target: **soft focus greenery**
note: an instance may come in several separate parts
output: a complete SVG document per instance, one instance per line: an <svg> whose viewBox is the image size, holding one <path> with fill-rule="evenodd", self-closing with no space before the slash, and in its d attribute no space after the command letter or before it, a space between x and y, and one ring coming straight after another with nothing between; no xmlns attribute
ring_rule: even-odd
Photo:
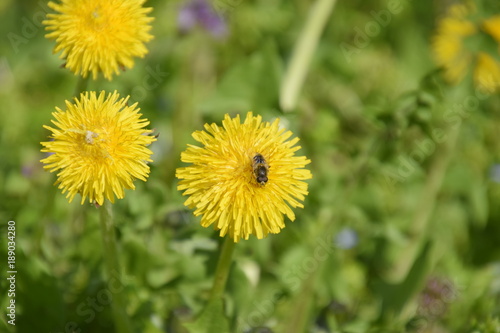
<svg viewBox="0 0 500 333"><path fill-rule="evenodd" d="M110 302L112 288L124 288L129 316L136 332L204 332L203 327L231 327L229 332L420 332L487 333L500 332L500 170L500 115L500 96L478 94L467 79L457 87L446 85L432 60L430 39L437 22L451 1L372 0L337 1L312 58L296 106L286 113L280 109L280 88L298 38L304 28L313 0L214 0L213 5L227 20L229 35L219 40L200 28L182 34L177 29L177 16L183 1L147 1L152 8L154 40L146 45L151 52L143 59L137 59L134 67L111 80L90 81L88 90L116 90L122 95L130 94L160 137L151 147L154 152L149 181L136 181L136 189L114 204L117 237L124 273L123 285L105 279L98 209L89 204L80 205L78 197L70 205L54 184L55 175L42 170L40 143L50 135L42 126L50 123L55 106L64 108L64 101L72 99L77 79L52 52L54 43L46 39L40 23L44 16L45 1L0 1L2 43L0 47L0 269L0 332L114 332ZM222 239L213 230L202 228L176 189L175 168L181 166L180 153L193 140L190 135L208 122L220 123L225 113L245 115L248 109L270 121L276 117L301 140L301 153L312 160L309 193L303 208L295 210L298 218L280 233L261 240L252 239L237 243L224 301L225 315L214 310L206 325L183 325L193 321L207 303ZM10 219L16 221L16 327L7 324L7 223ZM498 0L476 2L485 12L500 13ZM401 12L386 14L396 4Z"/></svg>

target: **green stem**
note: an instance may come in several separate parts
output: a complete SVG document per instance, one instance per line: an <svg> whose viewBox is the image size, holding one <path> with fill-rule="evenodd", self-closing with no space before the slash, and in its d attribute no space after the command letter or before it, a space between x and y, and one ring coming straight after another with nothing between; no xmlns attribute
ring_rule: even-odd
<svg viewBox="0 0 500 333"><path fill-rule="evenodd" d="M235 244L234 240L230 237L226 236L223 243L215 273L212 290L210 295L209 304L221 298L222 298L227 280L232 261L232 255L234 251Z"/></svg>
<svg viewBox="0 0 500 333"><path fill-rule="evenodd" d="M73 96L78 97L80 96L80 92L81 93L87 89L89 78L88 74L87 77L83 78L82 76L79 76L77 82Z"/></svg>
<svg viewBox="0 0 500 333"><path fill-rule="evenodd" d="M212 57L211 47L207 44L205 39L200 36L195 36L199 38L194 44L184 45L180 45L180 50L191 56L182 57L183 61L181 67L179 83L174 94L176 107L173 112L171 121L172 131L172 151L167 158L165 162L166 164L164 178L167 183L173 183L175 179L175 173L179 163L179 159L182 151L186 149L186 143L190 143L192 140L191 134L198 124L200 120L197 103L199 99L200 92L208 88L206 83L211 81L215 74L210 74L213 67L207 64Z"/></svg>
<svg viewBox="0 0 500 333"><path fill-rule="evenodd" d="M288 69L284 77L280 93L280 106L285 111L290 111L295 108L298 95L303 84L313 55L317 47L319 39L335 4L336 0L317 0L311 9L308 16L306 24L302 31L294 48Z"/></svg>
<svg viewBox="0 0 500 333"><path fill-rule="evenodd" d="M397 262L393 269L389 273L389 278L393 281L402 281L407 275L421 248L421 242L426 239L425 235L427 234L429 222L436 205L438 195L440 190L457 143L459 137L460 125L456 128L452 128L446 141L438 152L437 150L436 156L431 165L429 174L419 199L418 207L408 233L409 237L409 241L405 248L401 250L400 257L405 259Z"/></svg>
<svg viewBox="0 0 500 333"><path fill-rule="evenodd" d="M116 332L121 333L132 333L133 331L131 327L130 321L126 313L125 306L125 297L123 291L124 287L122 281L115 234L112 210L112 206L110 202L105 201L102 207L100 207L100 220L103 245L103 252L105 268L108 281L109 290L113 293L112 302L112 310L114 321L116 328Z"/></svg>

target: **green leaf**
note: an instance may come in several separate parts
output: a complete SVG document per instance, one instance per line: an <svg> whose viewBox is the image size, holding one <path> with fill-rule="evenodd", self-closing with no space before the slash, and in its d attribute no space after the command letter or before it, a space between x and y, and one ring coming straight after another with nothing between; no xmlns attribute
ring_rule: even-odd
<svg viewBox="0 0 500 333"><path fill-rule="evenodd" d="M184 326L191 333L229 333L229 322L224 314L224 310L223 303L222 299L218 299L208 304L206 307L194 322L190 323L185 323Z"/></svg>
<svg viewBox="0 0 500 333"><path fill-rule="evenodd" d="M487 196L485 186L478 184L474 184L471 189L469 193L469 198L471 206L471 213L473 218L473 222L479 227L484 228L486 224L488 217L488 208L489 210Z"/></svg>
<svg viewBox="0 0 500 333"><path fill-rule="evenodd" d="M427 241L423 245L420 253L413 263L412 267L405 278L401 283L393 285L387 284L385 286L381 286L381 290L384 295L383 316L391 315L400 313L404 307L420 289L424 283L431 266L431 261L432 245L431 241Z"/></svg>
<svg viewBox="0 0 500 333"><path fill-rule="evenodd" d="M278 104L278 89L281 78L282 68L281 61L276 47L273 41L265 42L262 47L248 58L243 59L237 63L223 76L215 94L210 99L203 101L203 110L207 113L212 113L217 112L224 113L236 110L243 111L247 111L252 110L261 112L262 109L269 109Z"/></svg>

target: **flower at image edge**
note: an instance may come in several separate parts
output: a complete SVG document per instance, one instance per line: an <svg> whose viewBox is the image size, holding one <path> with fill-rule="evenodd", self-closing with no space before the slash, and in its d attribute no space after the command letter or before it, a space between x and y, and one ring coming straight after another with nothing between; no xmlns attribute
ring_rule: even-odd
<svg viewBox="0 0 500 333"><path fill-rule="evenodd" d="M500 62L494 58L498 59L500 55L500 16L495 16L482 20L476 23L471 20L471 14L475 9L462 5L453 5L450 9L446 17L438 23L437 32L433 39L433 51L437 63L444 68L444 76L451 83L456 84L463 80L468 72L472 72L475 85L485 91L491 93L500 88ZM490 55L488 49L480 46L480 44L468 44L467 40L474 41L478 41L485 38L481 34L488 35L499 44L495 51L496 55Z"/></svg>
<svg viewBox="0 0 500 333"><path fill-rule="evenodd" d="M433 40L433 50L437 63L445 68L445 76L447 80L453 83L457 83L463 79L469 66L472 61L472 55L467 53L464 43L465 38L476 33L477 29L473 23L467 20L469 9L464 5L454 5L449 10L448 15L438 23L437 32Z"/></svg>
<svg viewBox="0 0 500 333"><path fill-rule="evenodd" d="M149 174L148 162L153 162L150 158L152 152L147 146L157 139L149 134L153 131L143 128L149 124L148 119L142 119L136 104L127 107L128 97L120 99L117 91L106 95L103 90L98 96L93 92L82 93L79 99L75 98L75 104L66 101L66 111L56 108L52 122L56 127L43 126L52 132L52 141L40 142L44 148L40 151L51 154L40 162L45 163L44 168L53 172L57 171L57 179L56 183L63 193L67 192L70 203L76 194L80 193L82 197L81 204L88 197L90 202L95 202L101 206L106 198L114 203L114 196L120 199L124 197L124 189L134 189L133 179L146 180Z"/></svg>
<svg viewBox="0 0 500 333"><path fill-rule="evenodd" d="M240 123L240 117L231 118L226 114L221 127L214 124L205 124L205 131L197 131L193 133L193 138L204 146L202 147L191 145L181 155L181 160L192 165L177 169L176 177L180 179L178 190L189 196L184 205L195 209L194 216L202 215L201 225L205 227L213 225L216 230L220 230L221 237L227 234L237 243L240 238L247 239L252 233L259 239L266 237L270 233L279 233L284 226L284 214L292 221L296 218L291 208L303 207L302 202L308 193L306 180L312 178L311 172L304 168L311 161L303 156L294 156L301 147L297 146L298 138L289 139L293 133L279 127L279 119L271 123L263 122L261 116L255 116L249 111L244 122ZM262 185L258 183L254 171L254 158L256 154L262 154L268 166L268 181Z"/></svg>
<svg viewBox="0 0 500 333"><path fill-rule="evenodd" d="M500 89L500 14L487 19L482 22L482 29L494 39L498 45L496 59L492 55L482 52L478 55L476 68L474 74L474 78L477 83L488 91L493 92Z"/></svg>
<svg viewBox="0 0 500 333"><path fill-rule="evenodd" d="M148 33L151 29L150 22L154 19L146 15L153 9L141 7L146 0L62 0L60 4L49 2L49 7L55 10L57 14L47 14L48 19L42 22L46 26L46 30L52 31L45 36L56 41L54 53L62 51L60 57L66 61L65 66L76 74L81 74L84 78L91 72L94 80L101 71L106 79L111 80L113 74L119 74L119 68L132 68L134 63L133 57L144 57L148 52L144 44L154 37Z"/></svg>
<svg viewBox="0 0 500 333"><path fill-rule="evenodd" d="M496 15L494 16L489 18L485 20L484 20L482 25L483 29L484 30L496 40L496 42L500 44L500 19L500 15ZM500 45L499 46L499 52L500 50Z"/></svg>

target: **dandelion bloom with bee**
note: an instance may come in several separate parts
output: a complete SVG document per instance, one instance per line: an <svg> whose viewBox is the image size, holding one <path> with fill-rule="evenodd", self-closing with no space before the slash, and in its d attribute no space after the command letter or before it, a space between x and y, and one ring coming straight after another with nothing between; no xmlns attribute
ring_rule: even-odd
<svg viewBox="0 0 500 333"><path fill-rule="evenodd" d="M221 126L205 124L205 131L197 131L193 133L193 138L204 146L202 147L191 145L181 154L181 160L192 165L177 169L176 177L180 179L178 190L184 191L183 195L188 195L185 205L191 208L195 208L194 215L202 215L201 225L205 227L213 225L216 230L220 230L221 237L227 234L237 243L241 238L248 239L252 233L259 239L266 237L270 233L279 233L284 226L284 214L292 221L296 218L292 208L303 207L302 202L308 193L308 184L303 181L312 178L311 172L304 168L311 161L304 156L294 156L301 147L297 146L298 138L290 139L292 132L279 127L279 118L271 123L262 121L262 116L255 116L249 111L244 122L240 123L240 117L231 118L226 114Z"/></svg>
<svg viewBox="0 0 500 333"><path fill-rule="evenodd" d="M152 152L147 146L156 140L151 131L143 128L149 124L149 120L141 118L137 104L127 106L128 97L120 99L117 91L107 94L103 91L98 95L94 92L88 92L80 94L80 99L75 98L75 104L66 101L66 111L56 108L52 122L56 128L49 126L43 126L52 132L51 137L54 141L41 142L44 148L40 151L52 154L41 161L45 168L53 172L57 171L58 179L56 183L63 193L67 192L70 203L78 192L82 195L81 204L88 197L90 202L102 205L105 198L114 203L114 197L124 198L124 189L134 189L133 179L139 179L146 181L149 174L148 162L153 162L150 158Z"/></svg>
<svg viewBox="0 0 500 333"><path fill-rule="evenodd" d="M111 80L113 74L119 74L119 68L132 68L134 63L133 57L144 57L148 51L144 44L154 37L148 33L151 29L150 23L154 18L146 16L153 9L142 7L146 0L62 0L60 4L49 2L48 6L58 13L46 15L48 19L42 22L50 32L45 37L56 40L55 53L62 51L60 58L65 59L65 66L76 74L81 74L85 79L91 71L94 80L100 71L106 79Z"/></svg>
<svg viewBox="0 0 500 333"><path fill-rule="evenodd" d="M433 50L436 62L444 68L444 76L450 82L455 84L463 80L466 75L471 72L475 85L485 91L491 93L500 90L500 15L491 16L477 15L475 7L459 4L451 6L446 16L438 23L437 32L433 39Z"/></svg>

